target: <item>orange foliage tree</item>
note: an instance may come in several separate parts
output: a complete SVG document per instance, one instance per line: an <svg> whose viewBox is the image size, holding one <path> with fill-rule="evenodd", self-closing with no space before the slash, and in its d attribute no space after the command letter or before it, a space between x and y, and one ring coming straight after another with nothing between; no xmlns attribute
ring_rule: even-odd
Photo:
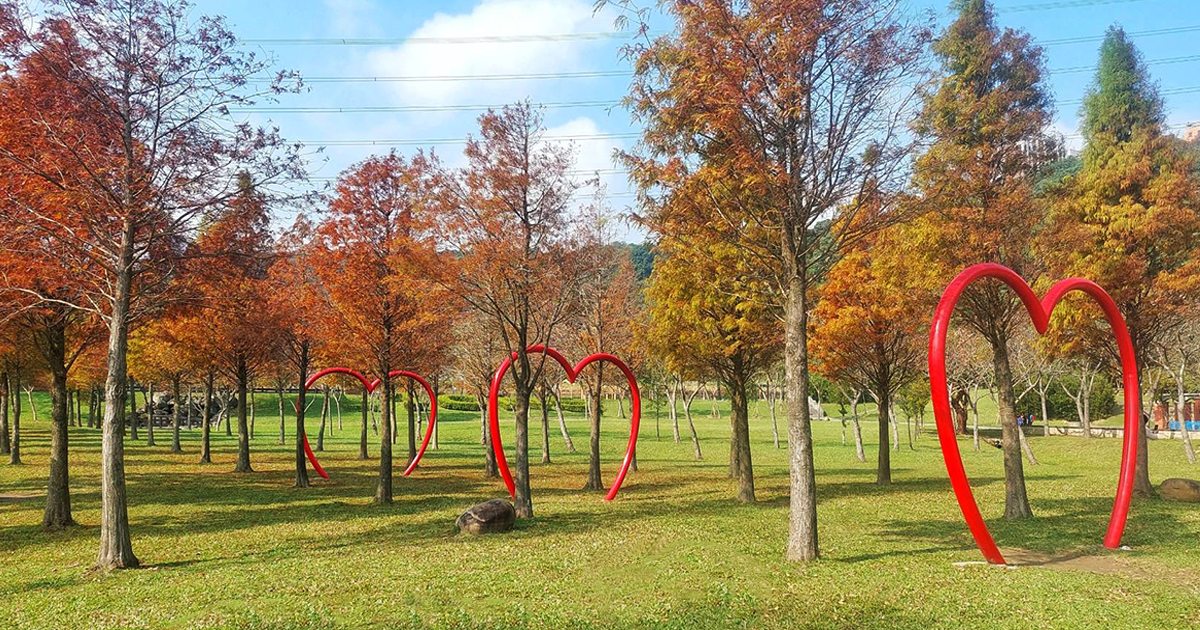
<svg viewBox="0 0 1200 630"><path fill-rule="evenodd" d="M445 267L454 290L469 306L492 320L503 342L503 350L514 358L509 373L513 379L516 426L514 481L516 515L531 518L533 510L529 481L528 438L529 399L545 368L545 355L528 355L527 346L550 343L555 330L570 318L573 297L586 269L586 260L577 256L581 241L568 218L573 196L583 186L570 175L575 161L573 148L544 141L542 112L526 102L483 114L479 119L480 137L469 139L465 152L468 164L448 191L450 198L442 225L447 246L459 255L455 265Z"/></svg>
<svg viewBox="0 0 1200 630"><path fill-rule="evenodd" d="M624 156L635 183L651 198L683 191L693 202L652 205L646 221L660 231L698 227L733 245L748 267L762 271L768 295L748 298L778 306L785 331L785 380L789 432L790 504L787 558L807 561L818 557L816 488L808 397L809 373L806 336L810 292L839 249L880 225L864 223L833 238L823 238L819 226L835 215L854 215L861 209L854 201L868 184L888 189L902 185L906 156L912 140L902 132L923 72L922 56L929 38L928 26L908 20L898 0L791 0L747 3L728 0L673 0L660 4L676 23L672 33L628 49L636 67L628 104L645 129L638 154ZM635 8L636 0L609 0L645 20L646 12Z"/></svg>
<svg viewBox="0 0 1200 630"><path fill-rule="evenodd" d="M434 362L447 335L443 321L444 310L435 306L443 300L443 289L420 271L437 267L439 255L435 247L434 223L441 200L438 161L421 153L408 160L394 152L387 155L369 158L342 173L324 219L317 229L316 270L328 292L339 323L371 359L374 372L384 380L379 473L375 496L376 503L389 504L393 501L392 447L394 383L386 375L397 369L417 370ZM408 462L416 457L415 427L410 405L408 428Z"/></svg>
<svg viewBox="0 0 1200 630"><path fill-rule="evenodd" d="M886 230L863 241L834 264L820 290L820 300L813 314L809 344L818 371L832 380L871 392L878 405L878 427L879 447L876 482L889 485L891 479L888 420L892 417L894 397L898 390L920 374L925 357L924 335L936 296L920 280L921 274L906 263L908 255L895 230Z"/></svg>

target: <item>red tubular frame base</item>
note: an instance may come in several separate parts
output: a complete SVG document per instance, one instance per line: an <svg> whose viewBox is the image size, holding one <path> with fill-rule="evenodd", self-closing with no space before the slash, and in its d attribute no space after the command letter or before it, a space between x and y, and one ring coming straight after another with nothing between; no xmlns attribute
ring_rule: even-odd
<svg viewBox="0 0 1200 630"><path fill-rule="evenodd" d="M1140 414L1139 382L1133 346L1124 320L1115 302L1100 286L1086 279L1070 278L1056 283L1040 301L1025 281L1013 271L1001 265L986 263L971 266L962 272L948 285L937 307L930 335L929 358L931 393L939 440L954 493L973 537L987 561L996 564L1006 564L984 522L966 476L951 416L945 361L946 338L952 314L959 297L968 286L980 278L997 278L1014 290L1023 302L1039 335L1046 332L1051 314L1063 296L1072 291L1084 292L1098 303L1116 338L1120 356L1124 394L1124 431L1120 471L1112 513L1103 543L1108 548L1119 547L1130 508L1137 455Z"/></svg>
<svg viewBox="0 0 1200 630"><path fill-rule="evenodd" d="M561 365L566 373L568 381L574 383L583 368L595 361L604 361L615 365L626 376L631 392L632 404L630 436L623 462L604 501L610 501L616 497L626 476L634 457L640 422L640 395L635 376L632 371L620 358L608 353L598 353L590 355L573 367L569 363L557 350L541 345L533 345L526 349L526 353L543 353L553 359ZM490 433L499 471L511 495L515 499L515 484L510 472L500 436L498 414L498 396L503 378L516 356L515 351L512 356L506 358L496 371L490 386L488 408Z"/></svg>
<svg viewBox="0 0 1200 630"><path fill-rule="evenodd" d="M412 379L421 385L431 401L429 422L423 440L415 458L402 473L402 476L409 476L417 466L424 454L432 436L437 415L437 401L432 389L426 380L414 372L402 370L396 370L389 373L388 378L403 376ZM362 374L355 370L342 367L325 368L306 379L303 390L305 394L317 380L329 374L348 374L359 380L370 395L383 381L377 378L373 382L369 382ZM310 462L317 473L323 478L328 479L329 475L320 464L311 448L305 431L299 437L302 441L303 448ZM294 402L294 408L298 407Z"/></svg>

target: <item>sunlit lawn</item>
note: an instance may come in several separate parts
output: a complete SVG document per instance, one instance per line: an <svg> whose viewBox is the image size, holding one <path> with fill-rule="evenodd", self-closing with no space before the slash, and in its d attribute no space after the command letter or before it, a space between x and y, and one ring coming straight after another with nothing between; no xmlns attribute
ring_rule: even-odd
<svg viewBox="0 0 1200 630"><path fill-rule="evenodd" d="M676 445L664 412L658 438L652 408L643 420L638 464L616 501L605 505L596 492L580 492L586 470L587 423L577 415L568 421L579 452L568 455L554 426L551 465L532 464L536 518L520 522L516 533L478 538L456 537L452 524L463 508L504 494L500 481L484 479L477 413L444 411L439 443L411 478L397 478L394 506L371 505L377 461L357 461L357 413L352 405L321 459L333 477L302 491L291 488L292 441L277 447L273 398L259 396L258 435L253 443L254 474L233 475L236 439L214 431L214 465L196 465L198 431L185 431L185 455L171 455L167 431L159 431L157 448L129 441L126 453L134 548L145 568L108 574L90 572L98 539L99 433L71 428L72 507L81 526L59 534L40 531L42 499L13 499L10 495L42 492L47 463L47 409L25 427L24 467L1 465L0 538L0 628L395 628L444 627L467 628L970 628L1179 628L1200 626L1200 506L1155 500L1135 503L1125 540L1131 551L1105 551L1099 544L1111 506L1120 452L1117 439L1030 438L1042 465L1026 469L1036 520L1002 522L1003 476L1000 450L961 445L983 510L1000 546L1058 555L1101 555L1106 573L1026 566L1015 569L953 563L981 560L958 514L932 434L921 437L893 454L895 484L883 489L873 484L876 424L863 425L869 462L857 462L836 421L815 423L822 560L804 566L784 562L788 482L786 451L773 449L766 406L758 409L752 426L758 505L738 505L728 473L728 413L718 423L698 400L695 413L706 458L696 462L687 439ZM1187 466L1178 442L1151 443L1152 477L1200 476L1200 468ZM628 427L608 409L603 442L606 480L615 471ZM539 461L540 430L531 439L534 462Z"/></svg>

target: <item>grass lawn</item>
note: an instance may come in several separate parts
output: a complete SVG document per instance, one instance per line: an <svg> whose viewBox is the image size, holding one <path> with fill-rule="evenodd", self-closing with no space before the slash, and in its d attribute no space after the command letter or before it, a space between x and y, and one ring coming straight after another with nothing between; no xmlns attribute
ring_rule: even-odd
<svg viewBox="0 0 1200 630"><path fill-rule="evenodd" d="M536 518L520 522L515 533L477 538L455 536L452 522L470 504L505 495L500 481L483 479L477 413L443 412L440 449L430 450L412 478L397 478L394 506L371 505L377 461L358 461L356 407L345 410L345 427L327 442L322 461L333 477L301 491L291 488L292 442L277 447L273 398L259 395L258 434L252 445L255 474L233 475L236 439L214 431L214 464L196 465L198 431L185 431L184 455L169 454L169 433L160 430L157 448L127 442L126 458L134 549L145 568L105 574L90 571L98 541L99 432L71 428L72 504L79 527L53 534L40 531L42 500L13 497L44 491L48 442L44 395L40 423L24 422L24 466L0 468L0 628L865 628L1200 628L1200 506L1155 500L1135 502L1124 541L1132 550L1111 552L1100 547L1118 474L1119 440L1031 436L1040 465L1026 468L1035 520L1004 522L1002 452L986 445L977 453L963 441L965 462L992 532L1001 547L1085 561L1010 569L958 562L981 560L953 499L938 449L931 433L893 454L894 483L884 489L873 484L876 424L865 423L868 463L858 463L837 422L815 422L822 560L805 565L784 562L788 481L786 451L773 449L765 404L751 424L758 505L738 505L727 472L729 418L711 419L704 401L695 406L705 459L694 461L688 441L675 445L664 413L658 438L652 408L643 420L637 472L631 472L617 500L605 505L597 492L585 492L587 425L580 416L568 420L579 453L567 454L555 426L551 438L553 465L532 464ZM1200 468L1187 466L1178 441L1151 442L1151 477L1200 476ZM602 438L606 480L614 474L628 429L613 407ZM531 437L534 462L539 461L540 430Z"/></svg>

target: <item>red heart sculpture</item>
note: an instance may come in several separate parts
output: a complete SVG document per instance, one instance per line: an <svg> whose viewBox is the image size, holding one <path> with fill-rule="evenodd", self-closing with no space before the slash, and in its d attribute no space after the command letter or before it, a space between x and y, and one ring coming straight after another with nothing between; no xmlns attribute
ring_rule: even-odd
<svg viewBox="0 0 1200 630"><path fill-rule="evenodd" d="M1046 333L1051 313L1063 296L1072 291L1080 291L1089 295L1099 304L1116 337L1121 361L1124 392L1124 436L1119 480L1109 525L1103 543L1106 547L1115 548L1119 546L1127 518L1132 494L1138 446L1138 424L1140 420L1139 384L1133 346L1124 320L1115 302L1100 286L1086 279L1070 278L1056 283L1041 301L1021 277L1007 267L991 263L982 263L966 268L949 284L938 304L930 335L929 360L932 400L940 444L956 498L978 547L989 562L996 564L1006 564L982 518L965 473L951 416L945 361L945 348L948 328L955 305L962 292L977 279L985 277L997 278L1005 283L1017 293L1028 311L1039 334Z"/></svg>
<svg viewBox="0 0 1200 630"><path fill-rule="evenodd" d="M437 412L437 402L432 389L428 383L419 375L409 371L397 370L389 373L388 377L405 376L418 382L425 390L431 402L429 421L424 438L415 458L403 472L402 476L407 476L415 469L423 455L430 441L436 420ZM378 378L369 383L362 374L352 369L341 367L334 367L321 370L310 377L305 383L304 388L305 393L319 379L329 374L339 373L353 376L361 382L370 394L383 382ZM327 480L329 476L320 464L310 446L306 433L302 433L300 437L303 443L303 447L311 464L319 475Z"/></svg>
<svg viewBox="0 0 1200 630"><path fill-rule="evenodd" d="M543 353L554 359L563 367L569 382L574 383L582 369L594 361L606 361L613 364L623 372L627 379L632 396L631 431L626 453L621 467L604 501L610 501L617 495L634 457L640 419L640 396L635 376L627 365L620 359L614 355L606 353L598 353L590 355L573 367L568 362L556 349L534 344L525 350L529 353ZM492 380L489 392L489 424L493 447L500 473L511 495L515 498L515 485L511 476L499 433L498 406L498 394L504 375L517 355L514 353L499 366Z"/></svg>

